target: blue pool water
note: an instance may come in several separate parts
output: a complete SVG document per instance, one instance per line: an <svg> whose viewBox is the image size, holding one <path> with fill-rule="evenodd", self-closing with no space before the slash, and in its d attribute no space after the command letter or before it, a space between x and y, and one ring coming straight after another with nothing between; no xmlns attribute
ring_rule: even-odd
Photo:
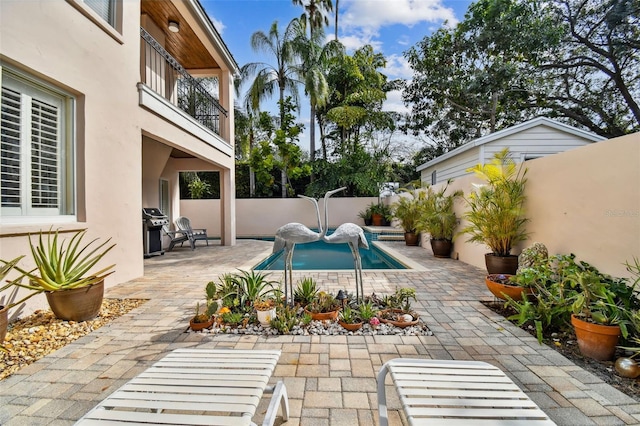
<svg viewBox="0 0 640 426"><path fill-rule="evenodd" d="M321 241L295 245L293 260L293 270L346 270L354 268L353 256L348 244L329 244ZM408 269L404 265L372 245L369 234L367 234L370 250L360 249L363 269ZM254 267L255 270L284 270L284 251L272 255Z"/></svg>

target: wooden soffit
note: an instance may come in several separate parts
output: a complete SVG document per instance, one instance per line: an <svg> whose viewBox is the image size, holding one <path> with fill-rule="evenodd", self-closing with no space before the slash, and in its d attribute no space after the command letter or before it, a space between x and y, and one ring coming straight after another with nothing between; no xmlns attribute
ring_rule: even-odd
<svg viewBox="0 0 640 426"><path fill-rule="evenodd" d="M163 29L166 35L165 48L185 69L205 69L220 68L218 64L195 33L190 25L193 24L192 18L182 16L172 1L165 0L161 1L155 0L142 0L141 5L141 13L146 14L152 19L159 28ZM173 21L178 23L180 29L178 33L171 32L168 28L169 21Z"/></svg>

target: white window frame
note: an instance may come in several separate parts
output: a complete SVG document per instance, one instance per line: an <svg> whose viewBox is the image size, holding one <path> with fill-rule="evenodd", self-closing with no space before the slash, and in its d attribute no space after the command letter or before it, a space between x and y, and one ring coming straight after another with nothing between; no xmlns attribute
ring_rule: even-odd
<svg viewBox="0 0 640 426"><path fill-rule="evenodd" d="M123 0L103 0L108 1L112 9L112 16L105 18L93 8L83 0L65 0L71 5L120 44L124 44L124 39L122 35L123 29Z"/></svg>
<svg viewBox="0 0 640 426"><path fill-rule="evenodd" d="M3 88L19 93L20 99L20 133L19 137L20 153L20 169L19 173L20 199L19 206L5 206L0 203L0 223L72 222L76 220L76 187L75 134L74 130L75 118L75 100L71 95L20 72L0 65L0 75ZM32 192L32 160L31 156L32 142L32 107L34 100L55 106L59 112L56 137L57 161L57 207L42 207L34 206Z"/></svg>

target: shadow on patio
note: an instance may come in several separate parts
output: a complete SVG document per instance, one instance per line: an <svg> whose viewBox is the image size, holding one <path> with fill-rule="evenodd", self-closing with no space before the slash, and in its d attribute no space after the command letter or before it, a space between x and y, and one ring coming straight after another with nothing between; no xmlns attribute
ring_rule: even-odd
<svg viewBox="0 0 640 426"><path fill-rule="evenodd" d="M72 424L97 403L171 350L180 347L280 349L282 354L272 380L285 380L291 405L291 418L286 425L377 425L376 374L383 363L395 357L412 357L486 361L502 369L559 425L640 424L640 404L576 365L554 350L538 343L535 339L479 302L493 299L483 282L484 271L455 260L433 258L429 250L393 242L382 244L422 265L424 270L364 271L364 293L392 293L398 285L416 287L418 302L413 305L435 335L431 336L279 336L215 335L185 332L196 301L203 298L205 284L223 273L250 268L270 253L272 242L241 240L234 247L200 246L194 251L187 247L145 260L145 277L107 289L106 298L147 298L148 302L104 327L23 369L3 382L0 394L0 425L45 424ZM355 290L354 271L332 271L294 272L294 281L303 276L314 276L322 290ZM391 425L405 424L393 386L388 386ZM280 280L283 273L275 272L273 278ZM257 412L265 413L266 405Z"/></svg>

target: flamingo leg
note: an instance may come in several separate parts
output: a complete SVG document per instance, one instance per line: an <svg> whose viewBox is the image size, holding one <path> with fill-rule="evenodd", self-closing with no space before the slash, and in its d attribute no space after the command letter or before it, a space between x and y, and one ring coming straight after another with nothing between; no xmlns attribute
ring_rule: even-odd
<svg viewBox="0 0 640 426"><path fill-rule="evenodd" d="M289 291L290 289L289 294L290 300L285 298L285 302L289 303L291 307L292 306L294 305L293 282L292 274L293 266L293 261L292 263L295 246L295 244L293 244L290 250L289 257L288 256L289 276L289 287L290 285Z"/></svg>
<svg viewBox="0 0 640 426"><path fill-rule="evenodd" d="M358 270L359 261L360 257L357 245L355 245L352 243L348 243L349 246L351 250L354 260L354 266L356 285L356 301L360 302L360 288Z"/></svg>

